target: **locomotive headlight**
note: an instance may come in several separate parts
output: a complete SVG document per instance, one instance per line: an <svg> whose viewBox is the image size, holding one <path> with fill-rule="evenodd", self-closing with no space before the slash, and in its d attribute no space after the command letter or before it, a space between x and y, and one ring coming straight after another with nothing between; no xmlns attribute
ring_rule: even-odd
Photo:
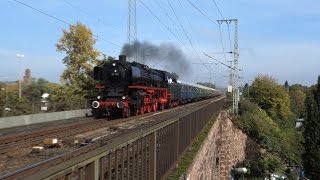
<svg viewBox="0 0 320 180"><path fill-rule="evenodd" d="M92 104L93 109L94 108L98 108L100 104L99 103L98 101L93 101Z"/></svg>
<svg viewBox="0 0 320 180"><path fill-rule="evenodd" d="M114 70L114 72L117 72L117 70Z"/></svg>
<svg viewBox="0 0 320 180"><path fill-rule="evenodd" d="M125 100L127 98L124 96L122 96L122 99Z"/></svg>
<svg viewBox="0 0 320 180"><path fill-rule="evenodd" d="M97 96L97 99L101 99L101 96Z"/></svg>
<svg viewBox="0 0 320 180"><path fill-rule="evenodd" d="M116 66L116 63L113 63L112 66Z"/></svg>
<svg viewBox="0 0 320 180"><path fill-rule="evenodd" d="M120 102L117 102L116 106L119 108L123 108L124 106L123 102L119 101Z"/></svg>

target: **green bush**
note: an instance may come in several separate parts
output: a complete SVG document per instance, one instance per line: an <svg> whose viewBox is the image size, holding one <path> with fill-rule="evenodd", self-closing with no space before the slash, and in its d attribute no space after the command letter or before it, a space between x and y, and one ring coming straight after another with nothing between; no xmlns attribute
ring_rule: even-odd
<svg viewBox="0 0 320 180"><path fill-rule="evenodd" d="M240 107L239 116L236 121L237 125L252 137L256 139L258 142L267 152L261 153L255 157L248 159L244 162L246 167L250 168L250 176L255 177L264 177L267 173L274 172L283 173L287 165L300 165L301 161L300 154L302 149L300 144L301 140L299 135L289 126L279 125L275 120L271 119L267 112L260 108L258 105L248 101L242 101L239 107Z"/></svg>

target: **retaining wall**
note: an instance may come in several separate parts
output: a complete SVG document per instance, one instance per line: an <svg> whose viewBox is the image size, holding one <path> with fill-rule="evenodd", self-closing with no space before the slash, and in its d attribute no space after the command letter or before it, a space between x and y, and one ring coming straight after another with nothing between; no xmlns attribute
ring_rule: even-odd
<svg viewBox="0 0 320 180"><path fill-rule="evenodd" d="M84 117L86 113L90 114L91 109L79 109L81 110L77 110L65 111L48 113L34 114L18 116L0 118L0 129L15 127L20 126L35 124L40 123L48 122L52 121L69 119L79 117Z"/></svg>
<svg viewBox="0 0 320 180"><path fill-rule="evenodd" d="M258 144L239 129L235 126L233 122L226 116L226 112L222 112L210 131L206 140L205 140L193 161L193 163L189 169L186 175L186 179L191 180L197 179L202 180L210 179L215 180L226 180L231 179L230 171L233 165L235 165L250 156L252 156L259 152L259 148Z"/></svg>

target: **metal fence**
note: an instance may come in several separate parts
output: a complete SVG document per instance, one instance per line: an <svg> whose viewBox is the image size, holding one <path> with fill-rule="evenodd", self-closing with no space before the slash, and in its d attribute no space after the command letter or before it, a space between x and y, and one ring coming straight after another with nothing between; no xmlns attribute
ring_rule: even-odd
<svg viewBox="0 0 320 180"><path fill-rule="evenodd" d="M225 100L222 98L203 107L200 107L173 119L168 120L147 128L142 131L134 131L129 135L109 141L104 144L100 141L100 145L83 147L81 150L87 152L77 157L74 153L65 155L62 162L59 158L45 164L39 165L38 169L25 170L26 178L65 179L98 179L102 180L121 179L165 179L176 165L179 158L193 142L198 134L213 116L219 113ZM19 177L24 176L19 173Z"/></svg>

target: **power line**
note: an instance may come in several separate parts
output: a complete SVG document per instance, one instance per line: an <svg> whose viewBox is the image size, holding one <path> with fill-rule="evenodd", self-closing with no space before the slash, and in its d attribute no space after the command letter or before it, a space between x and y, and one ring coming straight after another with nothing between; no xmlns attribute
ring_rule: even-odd
<svg viewBox="0 0 320 180"><path fill-rule="evenodd" d="M219 29L220 41L222 48L222 52L226 52L225 51L225 50L223 42L221 29L221 25L219 23ZM226 61L226 57L225 53L222 55L224 56L224 60Z"/></svg>
<svg viewBox="0 0 320 180"><path fill-rule="evenodd" d="M62 19L56 17L52 15L40 10L35 8L32 6L22 2L18 0L11 0L22 5L29 8L42 14L53 19L65 24L70 26L74 26L73 25ZM110 41L106 40L102 38L98 35L93 35L98 39L102 40L106 42L115 46L121 47L121 46L117 44Z"/></svg>
<svg viewBox="0 0 320 180"><path fill-rule="evenodd" d="M118 47L122 47L121 46L111 41L107 40L103 38L98 35L93 35L98 39L104 41L107 43L111 44Z"/></svg>
<svg viewBox="0 0 320 180"><path fill-rule="evenodd" d="M215 0L212 0L219 13L223 20L224 19L225 19L220 10Z"/></svg>
<svg viewBox="0 0 320 180"><path fill-rule="evenodd" d="M219 13L223 20L225 19L222 13L215 0L212 0L212 1L214 4ZM231 41L230 32L229 23L227 23L228 29L228 34L229 40L230 52L231 50ZM222 24L219 24L219 28L221 43L223 51L224 51L224 46L223 44L221 31L220 26ZM225 55L224 53L224 58L226 59Z"/></svg>
<svg viewBox="0 0 320 180"><path fill-rule="evenodd" d="M174 25L175 23L175 22L171 17L171 15L170 17L166 9L162 6L161 7L160 3L156 0L154 1L161 10L165 13L166 17L172 21L173 23Z"/></svg>
<svg viewBox="0 0 320 180"><path fill-rule="evenodd" d="M181 45L187 48L187 47L177 36L168 26L164 24L158 16L141 0L138 0L143 6L145 8L158 20L160 24L164 26L176 39L181 43Z"/></svg>
<svg viewBox="0 0 320 180"><path fill-rule="evenodd" d="M204 16L210 21L218 26L218 24L204 13L197 7L189 0L187 0L196 10Z"/></svg>
<svg viewBox="0 0 320 180"><path fill-rule="evenodd" d="M227 25L228 29L228 34L229 40L230 52L232 48L231 46L232 42L231 44L230 30L230 26L229 28L230 24Z"/></svg>
<svg viewBox="0 0 320 180"><path fill-rule="evenodd" d="M63 1L72 7L79 10L83 13L90 17L94 18L95 20L96 18L99 23L101 22L107 26L110 26L115 29L119 31L120 31L120 27L119 29L118 27L104 22L101 18L97 17L96 17L92 15L87 11L81 8L80 7L73 4L69 1L67 0L63 0Z"/></svg>
<svg viewBox="0 0 320 180"><path fill-rule="evenodd" d="M190 38L190 37L186 31L183 25L177 16L176 13L173 8L169 0L168 1L168 2L178 21L180 25L185 33L185 34L187 37L187 38L193 49L196 53L198 57L200 62L201 62L204 67L208 68L209 72L211 68L210 65L208 65L204 64L204 63L201 57L197 51L195 47ZM189 25L191 30L193 29L193 28L187 16L184 16L186 19ZM180 7L181 11L182 10L184 9L180 0L178 0ZM197 38L196 41L197 42L198 42ZM198 50L200 49L201 50L199 47Z"/></svg>
<svg viewBox="0 0 320 180"><path fill-rule="evenodd" d="M188 35L184 27L181 22L172 6L172 5L169 0L167 0L169 5L171 8L171 9L173 12L179 24L182 29L184 34L188 40L192 48L197 55L200 61L202 61L201 58L198 53L195 49L193 44Z"/></svg>
<svg viewBox="0 0 320 180"><path fill-rule="evenodd" d="M225 66L233 70L235 70L235 68L231 67L231 66L226 64L219 60L211 56L206 53L203 54L210 58Z"/></svg>
<svg viewBox="0 0 320 180"><path fill-rule="evenodd" d="M71 26L71 24L63 20L56 17L45 12L35 8L27 4L17 0L11 0L14 1L20 4L29 8L38 12L51 18L61 22L63 23Z"/></svg>
<svg viewBox="0 0 320 180"><path fill-rule="evenodd" d="M231 54L234 52L230 51L226 51L224 52L207 52L205 53L216 54L225 54L223 53Z"/></svg>
<svg viewBox="0 0 320 180"><path fill-rule="evenodd" d="M189 20L187 15L185 16L184 16L188 23L188 25L189 25L191 30L193 30L193 28ZM183 10L184 9L180 0L178 0L181 10Z"/></svg>
<svg viewBox="0 0 320 180"><path fill-rule="evenodd" d="M179 30L178 25L177 27L177 22L171 17L166 9L166 7L165 9L162 5L161 7L160 3L156 0L154 1L157 5L162 11L162 12L166 13L165 14L168 22L170 20L172 23L171 27L176 27L172 29L176 31L176 33L180 34L182 34L178 32ZM180 41L183 41L180 39L179 37Z"/></svg>

